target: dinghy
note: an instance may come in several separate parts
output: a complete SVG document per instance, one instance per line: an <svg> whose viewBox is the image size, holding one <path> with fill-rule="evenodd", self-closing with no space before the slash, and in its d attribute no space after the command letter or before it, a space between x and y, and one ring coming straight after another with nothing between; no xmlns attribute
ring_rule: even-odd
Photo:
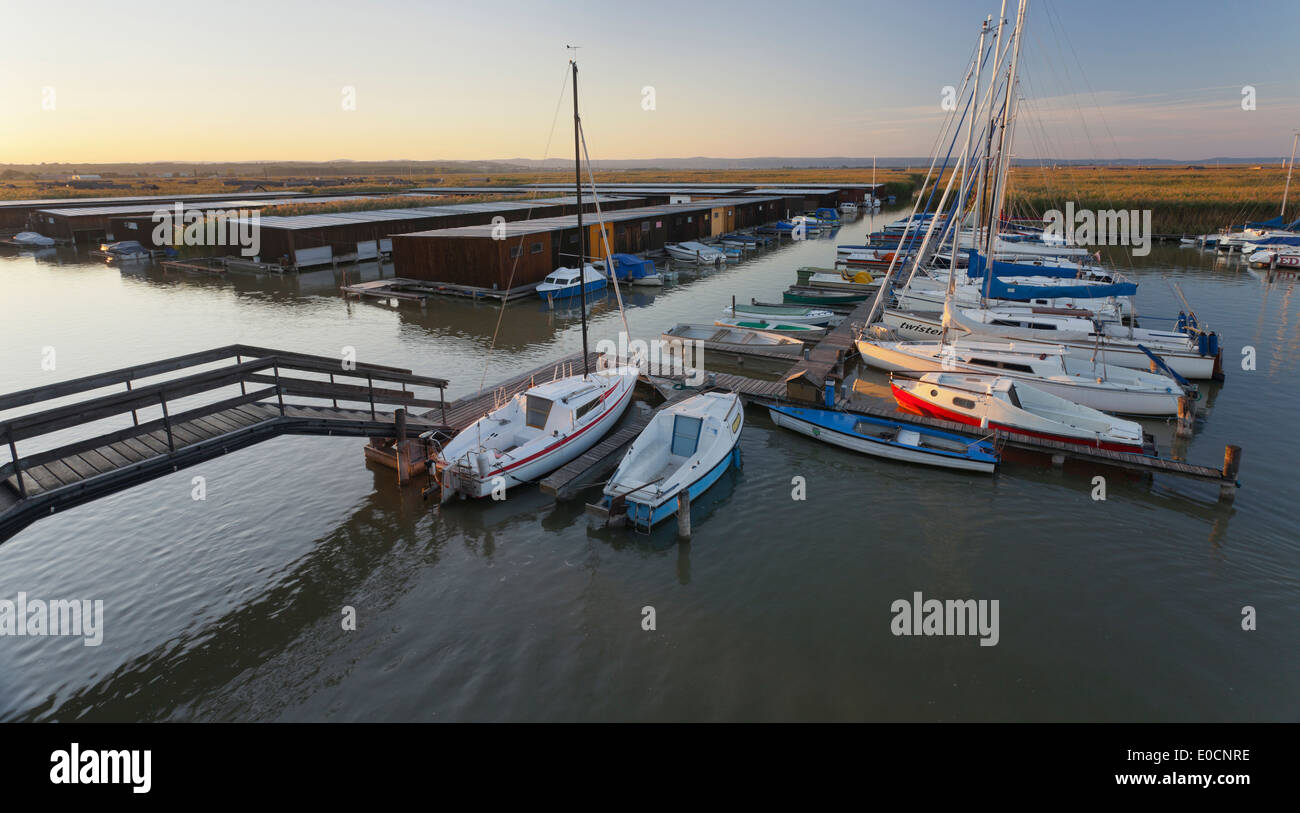
<svg viewBox="0 0 1300 813"><path fill-rule="evenodd" d="M783 302L789 304L840 306L854 305L863 302L877 290L879 286L872 286L870 291L859 292L839 291L809 287L802 287L793 286L783 293Z"/></svg>
<svg viewBox="0 0 1300 813"><path fill-rule="evenodd" d="M739 439L744 425L743 407L737 393L707 392L667 407L658 412L630 447L604 489L603 504L612 514L624 509L630 522L636 527L648 530L677 511L680 494L685 493L692 502L711 486L731 467L740 465Z"/></svg>
<svg viewBox="0 0 1300 813"><path fill-rule="evenodd" d="M785 323L774 321L762 320L723 319L713 322L718 326L757 331L775 333L804 341L816 341L824 337L828 328L796 323Z"/></svg>
<svg viewBox="0 0 1300 813"><path fill-rule="evenodd" d="M1008 378L956 373L927 373L917 377L891 376L891 389L897 402L928 416L988 429L1000 429L1040 438L1120 452L1145 453L1143 431L1139 423L1113 417L1041 390L1029 383Z"/></svg>
<svg viewBox="0 0 1300 813"><path fill-rule="evenodd" d="M992 473L1000 459L990 443L905 422L882 419L843 411L779 406L770 406L769 410L773 422L780 426L837 446L877 457L953 469L986 473Z"/></svg>
<svg viewBox="0 0 1300 813"><path fill-rule="evenodd" d="M710 264L723 263L726 259L726 253L717 249L692 240L679 243L669 243L664 246L665 250L672 259L683 262Z"/></svg>
<svg viewBox="0 0 1300 813"><path fill-rule="evenodd" d="M804 345L802 341L779 333L705 324L679 324L661 334L664 342L702 342L705 349L710 350L741 353L757 351L787 355L794 357L802 355Z"/></svg>
<svg viewBox="0 0 1300 813"><path fill-rule="evenodd" d="M828 310L796 305L774 305L760 304L755 301L748 305L740 304L724 307L723 311L726 316L745 319L766 319L820 326L826 326L835 318L835 312Z"/></svg>

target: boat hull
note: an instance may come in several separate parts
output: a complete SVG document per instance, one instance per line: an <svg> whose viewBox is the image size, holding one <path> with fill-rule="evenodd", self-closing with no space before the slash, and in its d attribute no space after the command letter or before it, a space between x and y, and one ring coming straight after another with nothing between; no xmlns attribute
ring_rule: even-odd
<svg viewBox="0 0 1300 813"><path fill-rule="evenodd" d="M871 456L899 461L981 473L992 473L997 461L976 459L958 455L948 455L935 451L901 445L829 428L802 416L817 411L783 407L769 407L771 419L779 426L830 444Z"/></svg>
<svg viewBox="0 0 1300 813"><path fill-rule="evenodd" d="M1137 370L1148 370L1152 359L1136 347L1108 345L1098 353L1096 344L1074 341L1040 341L1032 339L1008 338L1023 347L1040 346L1046 348L1065 347L1070 358L1089 361L1096 355L1104 363ZM937 340L942 334L942 323L940 319L914 314L904 314L887 310L882 317L882 322L904 340ZM1214 377L1215 357L1183 352L1171 352L1151 349L1170 369L1187 379L1210 379ZM956 330L949 332L959 336L964 331ZM988 336L998 336L996 332L990 331Z"/></svg>
<svg viewBox="0 0 1300 813"><path fill-rule="evenodd" d="M891 388L897 402L926 416L983 428L1006 431L1037 438L1112 451L1145 454L1145 449L1138 445L1099 440L1095 437L1085 437L1040 431L1025 427L1007 424L994 420L982 421L970 415L942 407L932 402L920 398L893 382Z"/></svg>
<svg viewBox="0 0 1300 813"><path fill-rule="evenodd" d="M1129 415L1168 416L1177 414L1178 393L1118 389L1111 387L1092 386L1083 379L1068 382L1002 369L998 369L997 374L1018 380L1022 380L1043 391L1100 411ZM873 342L859 341L857 347L864 362L874 368L889 372L928 372L961 371L989 374L991 369L983 366L905 353Z"/></svg>
<svg viewBox="0 0 1300 813"><path fill-rule="evenodd" d="M535 481L584 453L598 442L621 418L631 401L635 378L630 378L612 386L606 400L610 401L598 418L572 434L523 459L492 467L484 474L480 474L467 463L457 460L439 466L444 498L456 493L473 498L489 497L497 487L503 486L507 491L514 486ZM474 431L472 426L463 431Z"/></svg>

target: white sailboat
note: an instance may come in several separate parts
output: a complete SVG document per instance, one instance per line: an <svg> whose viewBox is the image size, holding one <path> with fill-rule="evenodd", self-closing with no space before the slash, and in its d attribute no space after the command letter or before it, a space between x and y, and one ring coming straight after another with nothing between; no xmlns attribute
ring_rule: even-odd
<svg viewBox="0 0 1300 813"><path fill-rule="evenodd" d="M574 284L581 308L583 344L583 374L560 377L521 392L468 426L440 449L434 462L444 501L454 495L480 498L496 494L503 495L514 485L535 481L587 451L617 423L628 407L639 372L638 366L609 364L602 356L595 371L590 370L587 348L586 286ZM573 78L577 211L580 257L586 258L586 243L582 220L581 160L578 145L581 123L578 115L577 64L572 62Z"/></svg>

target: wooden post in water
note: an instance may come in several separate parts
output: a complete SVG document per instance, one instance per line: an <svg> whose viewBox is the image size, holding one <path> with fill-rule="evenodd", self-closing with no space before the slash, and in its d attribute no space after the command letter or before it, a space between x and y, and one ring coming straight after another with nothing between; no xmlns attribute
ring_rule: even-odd
<svg viewBox="0 0 1300 813"><path fill-rule="evenodd" d="M1177 421L1176 436L1182 438L1192 437L1195 420L1195 412L1193 403L1190 397L1185 394L1179 397L1177 407Z"/></svg>
<svg viewBox="0 0 1300 813"><path fill-rule="evenodd" d="M409 480L409 456L406 452L407 416L405 408L399 407L394 411L395 421L395 458L399 485L406 484Z"/></svg>
<svg viewBox="0 0 1300 813"><path fill-rule="evenodd" d="M678 536L683 539L690 540L691 532L690 501L688 490L684 489L679 494L677 500L677 508Z"/></svg>
<svg viewBox="0 0 1300 813"><path fill-rule="evenodd" d="M1225 446L1225 451L1222 472L1224 479L1228 481L1221 485L1220 499L1231 502L1235 497L1237 487L1236 483L1242 455L1242 451L1239 446L1230 444Z"/></svg>

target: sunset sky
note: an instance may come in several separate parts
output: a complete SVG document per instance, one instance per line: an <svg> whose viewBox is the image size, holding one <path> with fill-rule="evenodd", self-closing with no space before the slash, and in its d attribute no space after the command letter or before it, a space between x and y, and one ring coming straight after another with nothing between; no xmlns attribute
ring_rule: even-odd
<svg viewBox="0 0 1300 813"><path fill-rule="evenodd" d="M592 158L927 155L941 117L940 88L961 83L983 15L999 11L994 0L788 3L614 2L228 2L198 5L70 0L54 4L14 3L4 14L8 33L0 78L0 163L180 160L493 159L568 156L568 96L553 132L571 44L579 44L581 99ZM1244 3L1031 0L1023 65L1025 112L1036 138L1017 139L1017 155L1100 159L1286 155L1300 118L1298 12L1291 2ZM1255 87L1257 110L1241 109L1244 85ZM645 87L654 87L655 110L641 106ZM345 88L354 89L355 110L344 110Z"/></svg>

